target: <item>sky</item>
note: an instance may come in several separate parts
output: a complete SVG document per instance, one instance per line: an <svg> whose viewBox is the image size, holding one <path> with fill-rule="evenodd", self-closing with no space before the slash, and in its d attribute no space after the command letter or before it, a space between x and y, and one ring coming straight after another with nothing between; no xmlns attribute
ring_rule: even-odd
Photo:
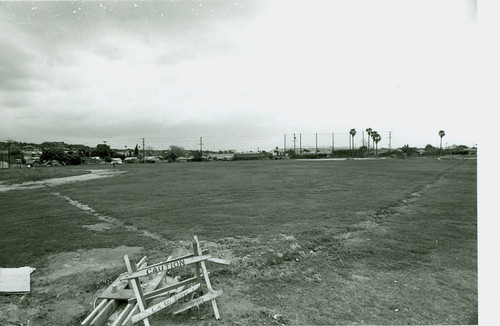
<svg viewBox="0 0 500 326"><path fill-rule="evenodd" d="M189 149L198 149L201 136L204 149L267 150L285 145L291 149L295 132L298 146L300 133L303 147L314 146L317 132L320 146L348 147L348 130L356 128L355 145L362 145L363 130L370 127L383 137L378 147L400 147L404 145L423 147L428 144L439 147L438 130L446 130L443 146L477 144L486 89L481 81L484 68L476 14L476 2L471 0L369 1L365 0L299 1L227 1L200 1L170 1L0 2L0 139L30 142L57 141L94 146L105 141L113 148L133 147L145 140L146 146L164 150L174 144Z"/></svg>

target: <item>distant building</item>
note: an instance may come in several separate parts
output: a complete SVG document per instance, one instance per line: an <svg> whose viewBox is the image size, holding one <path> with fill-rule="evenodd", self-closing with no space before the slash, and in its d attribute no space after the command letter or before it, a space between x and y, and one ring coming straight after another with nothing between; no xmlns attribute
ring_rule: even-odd
<svg viewBox="0 0 500 326"><path fill-rule="evenodd" d="M124 163L139 163L139 159L136 157L126 157L124 161Z"/></svg>
<svg viewBox="0 0 500 326"><path fill-rule="evenodd" d="M234 160L255 160L264 159L268 158L268 155L266 153L256 152L248 152L244 153L235 153L234 156Z"/></svg>
<svg viewBox="0 0 500 326"><path fill-rule="evenodd" d="M8 163L4 161L0 161L0 168L9 168L9 164Z"/></svg>
<svg viewBox="0 0 500 326"><path fill-rule="evenodd" d="M210 159L217 160L233 160L234 156L234 154L230 153L226 154L222 154L216 153L218 154L213 153L215 154L211 154L207 157Z"/></svg>
<svg viewBox="0 0 500 326"><path fill-rule="evenodd" d="M155 163L160 161L162 159L156 156L147 156L144 158L145 162L150 163Z"/></svg>

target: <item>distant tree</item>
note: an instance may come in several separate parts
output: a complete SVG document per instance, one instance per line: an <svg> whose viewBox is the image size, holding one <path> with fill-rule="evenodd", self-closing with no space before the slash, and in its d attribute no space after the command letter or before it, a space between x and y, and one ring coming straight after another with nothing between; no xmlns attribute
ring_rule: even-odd
<svg viewBox="0 0 500 326"><path fill-rule="evenodd" d="M402 152L406 154L408 157L413 156L417 153L417 149L413 147L410 147L409 144L407 144L402 147Z"/></svg>
<svg viewBox="0 0 500 326"><path fill-rule="evenodd" d="M96 147L92 152L92 156L97 156L101 158L106 160L111 158L113 154L113 152L108 144L100 144L96 146Z"/></svg>
<svg viewBox="0 0 500 326"><path fill-rule="evenodd" d="M351 150L354 150L354 138L356 134L357 133L355 129L353 129L355 128L351 129L349 133L352 139L351 146Z"/></svg>
<svg viewBox="0 0 500 326"><path fill-rule="evenodd" d="M367 128L366 131L368 135L368 141L367 152L369 153L370 138L372 133L372 128Z"/></svg>
<svg viewBox="0 0 500 326"><path fill-rule="evenodd" d="M292 149L288 150L287 149L286 153L289 157L293 159L297 158L297 156L296 152Z"/></svg>
<svg viewBox="0 0 500 326"><path fill-rule="evenodd" d="M82 160L80 156L76 153L75 155L75 153L68 158L68 163L71 165L80 165L82 162Z"/></svg>
<svg viewBox="0 0 500 326"><path fill-rule="evenodd" d="M15 145L11 147L10 152L10 159L15 161L19 160L20 164L25 164L26 162L24 155L21 149L18 145ZM11 163L10 161L9 163Z"/></svg>
<svg viewBox="0 0 500 326"><path fill-rule="evenodd" d="M84 148L81 148L77 150L77 153L79 157L89 157L90 155L90 151Z"/></svg>
<svg viewBox="0 0 500 326"><path fill-rule="evenodd" d="M193 152L193 157L192 161L199 162L201 162L203 158L202 156L202 152L198 150Z"/></svg>
<svg viewBox="0 0 500 326"><path fill-rule="evenodd" d="M134 156L136 156L136 158L139 154L139 150L138 145L137 143L134 149Z"/></svg>
<svg viewBox="0 0 500 326"><path fill-rule="evenodd" d="M171 145L167 151L166 159L170 158L173 162L174 161L179 157L184 157L186 156L186 152L184 148L179 146L173 145Z"/></svg>
<svg viewBox="0 0 500 326"><path fill-rule="evenodd" d="M381 137L378 133L378 132L374 131L376 132L372 132L372 137L373 141L375 144L376 145L375 150L375 154L377 157L378 153L378 143L381 139Z"/></svg>
<svg viewBox="0 0 500 326"><path fill-rule="evenodd" d="M424 149L425 149L426 154L435 154L438 150L436 148L429 144L427 144Z"/></svg>
<svg viewBox="0 0 500 326"><path fill-rule="evenodd" d="M442 139L445 135L445 131L444 130L440 130L438 133L440 137L440 149L442 152Z"/></svg>
<svg viewBox="0 0 500 326"><path fill-rule="evenodd" d="M122 154L119 154L115 152L114 153L113 157L119 158L123 161L124 159L125 161L126 155Z"/></svg>
<svg viewBox="0 0 500 326"><path fill-rule="evenodd" d="M148 156L154 155L155 151L154 147L150 146L146 146L145 151L146 149L146 155L150 155Z"/></svg>
<svg viewBox="0 0 500 326"><path fill-rule="evenodd" d="M65 153L63 149L55 147L47 147L42 150L42 153L40 159L41 163L56 160L62 163L66 163L68 159L68 157L66 153Z"/></svg>

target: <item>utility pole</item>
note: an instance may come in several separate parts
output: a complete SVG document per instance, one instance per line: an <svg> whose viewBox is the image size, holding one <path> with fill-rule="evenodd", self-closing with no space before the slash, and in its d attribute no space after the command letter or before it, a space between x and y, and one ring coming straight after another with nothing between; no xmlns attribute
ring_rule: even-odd
<svg viewBox="0 0 500 326"><path fill-rule="evenodd" d="M389 131L389 151L390 153L392 149L391 144L392 139L391 135L392 131Z"/></svg>
<svg viewBox="0 0 500 326"><path fill-rule="evenodd" d="M352 148L351 141L351 137L350 132L348 137L349 139L349 150L352 157Z"/></svg>
<svg viewBox="0 0 500 326"><path fill-rule="evenodd" d="M318 150L318 143L317 132L315 135L315 142L316 152L315 152L317 156Z"/></svg>
<svg viewBox="0 0 500 326"><path fill-rule="evenodd" d="M284 134L284 153L283 153L285 157L286 153L285 155L286 151L286 134Z"/></svg>
<svg viewBox="0 0 500 326"><path fill-rule="evenodd" d="M293 136L294 150L294 155L296 151L296 136L294 132Z"/></svg>
<svg viewBox="0 0 500 326"><path fill-rule="evenodd" d="M299 154L301 157L302 151L302 141L301 132L299 135Z"/></svg>
<svg viewBox="0 0 500 326"><path fill-rule="evenodd" d="M200 144L199 142L200 148L200 153L202 156L203 149L202 151L203 146L202 148L203 144L202 137L200 137Z"/></svg>
<svg viewBox="0 0 500 326"><path fill-rule="evenodd" d="M332 133L332 157L334 153L334 133Z"/></svg>
<svg viewBox="0 0 500 326"><path fill-rule="evenodd" d="M143 154L143 163L145 163L145 140L146 139L142 138L142 142L143 144L142 148Z"/></svg>
<svg viewBox="0 0 500 326"><path fill-rule="evenodd" d="M12 141L8 140L8 167L10 170L11 162L11 142Z"/></svg>

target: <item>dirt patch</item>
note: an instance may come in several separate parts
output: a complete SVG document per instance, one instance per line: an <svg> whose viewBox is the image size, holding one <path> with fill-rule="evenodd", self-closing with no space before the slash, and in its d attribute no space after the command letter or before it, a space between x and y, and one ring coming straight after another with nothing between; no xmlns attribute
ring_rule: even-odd
<svg viewBox="0 0 500 326"><path fill-rule="evenodd" d="M4 296L0 297L0 325L68 325L75 324L75 320L79 321L86 311L90 310L97 293L103 289L96 291L89 287L89 283L95 282L94 276L96 272L102 272L103 282L108 278L106 270L126 269L123 259L123 255L136 255L143 250L139 247L133 247L122 246L115 248L103 248L87 250L78 250L74 252L66 252L48 256L46 268L38 268L31 276L31 293L22 296L18 295ZM112 277L117 277L116 273L112 273ZM105 283L99 286L105 288Z"/></svg>
<svg viewBox="0 0 500 326"><path fill-rule="evenodd" d="M4 185L0 183L0 192L3 192L15 190L23 190L36 189L48 187L52 187L64 184L91 180L115 176L121 174L126 173L126 171L108 170L90 170L90 173L76 176L63 177L57 178L53 178L44 180L24 182L20 184Z"/></svg>
<svg viewBox="0 0 500 326"><path fill-rule="evenodd" d="M52 281L64 276L73 275L80 273L84 273L122 266L125 268L123 257L125 255L132 255L140 252L143 249L139 247L133 247L121 246L113 249L103 248L84 250L78 250L74 252L61 253L47 257L48 266L50 267L44 269L40 278Z"/></svg>
<svg viewBox="0 0 500 326"><path fill-rule="evenodd" d="M111 224L107 223L96 223L98 224L86 225L82 225L82 227L86 228L92 231L100 232L111 229Z"/></svg>
<svg viewBox="0 0 500 326"><path fill-rule="evenodd" d="M63 199L67 200L71 205L76 207L93 215L105 223L100 224L106 224L111 227L113 225L122 227L130 231L139 233L145 236L156 240L162 243L169 245L171 243L159 235L153 233L146 230L139 230L136 226L123 223L122 221L116 218L98 213L95 209L85 204L79 202L57 192L51 194Z"/></svg>

